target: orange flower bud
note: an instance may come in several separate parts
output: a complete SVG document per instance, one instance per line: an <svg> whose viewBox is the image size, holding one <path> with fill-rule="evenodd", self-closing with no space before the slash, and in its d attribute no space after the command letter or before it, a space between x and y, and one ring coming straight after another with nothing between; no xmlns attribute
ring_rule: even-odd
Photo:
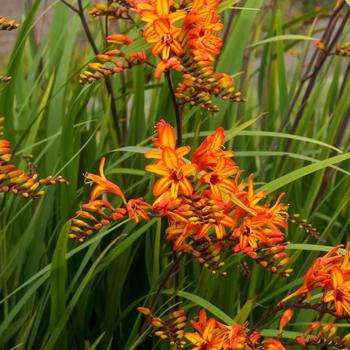
<svg viewBox="0 0 350 350"><path fill-rule="evenodd" d="M120 34L115 34L107 36L107 42L116 45L129 45L132 41L132 40L129 36Z"/></svg>
<svg viewBox="0 0 350 350"><path fill-rule="evenodd" d="M279 332L282 333L285 327L290 321L293 316L293 312L294 313L292 309L287 309L283 314L280 320L279 328Z"/></svg>
<svg viewBox="0 0 350 350"><path fill-rule="evenodd" d="M296 340L300 345L305 347L306 345L306 341L305 337L301 336L297 336L296 339Z"/></svg>
<svg viewBox="0 0 350 350"><path fill-rule="evenodd" d="M152 311L148 308L144 307L139 307L138 306L137 311L147 316L151 316L152 315Z"/></svg>

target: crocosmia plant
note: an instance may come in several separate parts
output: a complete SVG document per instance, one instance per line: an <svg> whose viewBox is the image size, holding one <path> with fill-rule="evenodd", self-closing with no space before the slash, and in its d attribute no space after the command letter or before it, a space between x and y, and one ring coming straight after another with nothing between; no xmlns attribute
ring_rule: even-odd
<svg viewBox="0 0 350 350"><path fill-rule="evenodd" d="M25 1L22 13L12 1L2 0L0 29L0 71L0 349L83 350L141 349L244 350L350 349L350 168L350 2L346 0L89 0Z"/></svg>

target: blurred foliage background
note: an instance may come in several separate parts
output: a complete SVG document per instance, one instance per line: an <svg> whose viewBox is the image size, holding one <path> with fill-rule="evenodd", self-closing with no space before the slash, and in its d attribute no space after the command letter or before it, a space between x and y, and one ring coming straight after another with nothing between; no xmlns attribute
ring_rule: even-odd
<svg viewBox="0 0 350 350"><path fill-rule="evenodd" d="M149 336L141 345L139 330L142 321L136 310L137 306L149 303L173 260L172 248L164 239L164 224L156 217L146 224L122 223L105 229L81 245L67 240L67 222L89 194L83 175L86 171L96 172L100 157L107 156L107 175L122 187L128 196L143 196L150 201L154 178L143 171L145 163L140 146L149 146L155 122L163 118L174 124L175 118L168 89L163 80L154 80L152 70L141 66L112 78L113 97L117 110L117 121L111 117L111 95L106 92L103 82L81 87L78 83L79 74L94 55L82 27L81 18L61 1L24 1L18 19L21 23L13 48L6 59L1 53L2 73L13 76L10 84L0 86L0 114L6 117L5 136L10 139L18 163L24 165L23 155L32 154L41 175L60 174L70 181L69 185L50 189L43 199L33 202L7 195L0 195L0 349L168 349ZM196 108L184 108L185 143L195 147L206 133L221 125L228 131L227 147L236 151L236 161L245 172L244 177L253 172L258 185L277 195L283 191L291 213L299 214L319 231L328 243L318 242L292 223L287 231L295 273L288 279L277 277L246 261L250 274L249 278L241 270L242 256L227 257L227 277L213 276L188 257L183 263L176 286L172 280L165 288L159 308L176 294L183 298L182 306L190 312L202 305L219 318L255 322L268 306L274 305L301 282L303 275L313 259L327 248L349 239L349 179L350 58L330 55L321 66L315 55L314 38L319 38L332 26L331 36L337 36L334 44L349 41L349 5L332 17L333 1L246 0L222 2L222 18L226 25L224 32L225 44L216 69L234 75L237 88L248 101L243 104L219 103L221 111L215 116ZM83 1L84 12L99 51L105 50L105 23L89 17L90 1ZM117 25L111 23L107 31L125 33L133 37L136 29L125 22ZM295 317L294 330L313 319L313 311L304 311ZM277 335L277 322L273 319L264 334ZM146 47L142 39L134 43L130 49ZM116 124L122 132L117 135Z"/></svg>

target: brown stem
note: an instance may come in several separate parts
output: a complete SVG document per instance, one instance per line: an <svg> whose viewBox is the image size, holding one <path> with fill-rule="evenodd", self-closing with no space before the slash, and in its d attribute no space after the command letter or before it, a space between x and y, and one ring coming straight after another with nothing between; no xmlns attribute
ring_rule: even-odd
<svg viewBox="0 0 350 350"><path fill-rule="evenodd" d="M318 193L313 203L311 210L311 215L315 211L322 197L322 196L326 189L332 176L335 172L335 169L331 168L327 168L322 180L322 182ZM350 123L350 106L347 112L346 116L343 120L339 129L336 136L336 140L334 146L338 148L340 147L347 130ZM350 76L350 63L349 63L346 70L343 81L340 91L339 95L338 100L339 101L343 94L345 90L346 84ZM332 151L330 156L335 156L337 152Z"/></svg>
<svg viewBox="0 0 350 350"><path fill-rule="evenodd" d="M244 50L242 69L243 73L240 79L240 84L239 91L243 93L244 88L248 75L249 58L250 56L251 50L249 47ZM243 104L239 103L237 107L237 116L239 119L241 112L242 107L243 109Z"/></svg>
<svg viewBox="0 0 350 350"><path fill-rule="evenodd" d="M72 5L66 1L65 0L61 0L62 3L66 6L70 8L71 10L79 15L79 10L77 9Z"/></svg>
<svg viewBox="0 0 350 350"><path fill-rule="evenodd" d="M225 31L222 38L222 44L224 48L226 45L226 43L229 37L230 31L231 33L231 28L233 23L234 17L235 19L236 11L233 9L231 9L229 17L226 25L225 26ZM219 62L219 59L222 53L222 51L221 51L217 61L216 62L216 63Z"/></svg>
<svg viewBox="0 0 350 350"><path fill-rule="evenodd" d="M293 303L285 304L279 304L265 313L249 330L248 335L254 334L252 333L262 327L265 323L267 321L277 313L283 310L292 309L296 309L313 310L318 312L321 314L328 314L334 317L339 320L345 320L349 323L350 317L348 316L340 316L335 312L331 309L322 307L322 303L313 304L307 303L302 303L303 299L299 299L299 300Z"/></svg>
<svg viewBox="0 0 350 350"><path fill-rule="evenodd" d="M312 77L317 78L315 77L320 71L320 69L315 69L312 75L311 73L312 69L316 64L319 60L320 55L324 56L325 54L318 50L315 50L312 57L309 62L301 80L300 84L295 95L294 96L285 116L279 128L279 132L283 131L287 124L294 108L303 90L305 83ZM329 39L329 37L332 32L337 21L337 17L344 5L332 12L325 30L321 38L321 41L324 42Z"/></svg>
<svg viewBox="0 0 350 350"><path fill-rule="evenodd" d="M337 10L333 11L329 24L323 36L326 48L325 52L318 50L320 52L314 54L315 62L312 62L313 69L311 74L308 74L309 70L306 71L301 83L296 94L293 99L292 104L288 110L287 119L285 119L285 125L303 89L304 83L308 81L308 85L304 93L299 110L298 111L291 129L290 133L294 134L297 130L311 95L314 89L318 76L322 69L330 53L339 39L350 16L350 8L347 12L332 39L330 38L333 30L335 27L338 19L338 15L343 6L340 6ZM285 164L287 157L286 157L281 160L277 171L281 172ZM284 151L289 152L291 145L291 139L288 139L285 146Z"/></svg>
<svg viewBox="0 0 350 350"><path fill-rule="evenodd" d="M305 80L310 79L309 83L302 100L301 106L298 112L295 120L291 129L291 133L295 133L298 127L307 104L307 103L315 85L317 76L321 70L326 61L328 56L327 52L330 52L336 44L339 39L346 24L350 15L350 8L347 13L334 36L332 41L328 44L326 53L321 52L318 61L317 61L313 72L310 77L306 77ZM290 139L286 146L286 152L288 152L290 148ZM328 29L327 32L327 38L329 38Z"/></svg>
<svg viewBox="0 0 350 350"><path fill-rule="evenodd" d="M165 71L167 72L165 74L168 85L172 100L175 112L176 121L177 129L177 146L181 146L182 144L182 121L181 108L176 99L175 93L169 71Z"/></svg>
<svg viewBox="0 0 350 350"><path fill-rule="evenodd" d="M161 282L157 290L154 298L151 305L150 309L153 313L157 307L160 301L161 295L168 282L169 282L172 277L177 275L179 271L180 260L181 260L182 255L178 254L173 261L172 265L170 269ZM150 323L150 319L146 318L142 325L140 329L140 334L142 335L143 334Z"/></svg>
<svg viewBox="0 0 350 350"><path fill-rule="evenodd" d="M110 98L110 104L113 121L119 143L121 143L122 137L120 128L118 115L117 108L115 103L115 99L114 92L110 78L106 76L105 80L105 84L107 92ZM99 54L98 48L95 42L85 17L83 5L81 0L77 0L78 4L78 14L80 18L85 34L95 55Z"/></svg>

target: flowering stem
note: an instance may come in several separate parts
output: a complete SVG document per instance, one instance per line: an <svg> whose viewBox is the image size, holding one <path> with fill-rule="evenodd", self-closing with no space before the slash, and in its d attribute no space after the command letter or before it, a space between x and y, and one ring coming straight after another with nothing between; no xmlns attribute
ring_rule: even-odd
<svg viewBox="0 0 350 350"><path fill-rule="evenodd" d="M302 78L298 88L286 113L280 126L278 131L281 132L288 125L289 119L298 100L302 93L304 86L307 81L311 79L308 89L306 89L310 92L306 91L299 111L295 121L294 122L293 129L299 125L299 120L302 116L298 116L303 113L308 97L312 90L318 74L319 74L327 56L323 52L319 52L319 50L315 50ZM345 3L338 8L334 10L331 14L325 30L320 40L327 43L327 47L332 47L328 44L330 44L330 35L333 33L335 25L338 20L338 15L339 13L345 5ZM313 66L314 68L313 73L312 70Z"/></svg>
<svg viewBox="0 0 350 350"><path fill-rule="evenodd" d="M182 121L181 108L179 104L176 99L175 93L169 71L166 71L165 74L166 78L169 88L175 112L176 121L177 129L177 145L180 146L182 145Z"/></svg>
<svg viewBox="0 0 350 350"><path fill-rule="evenodd" d="M78 14L79 14L79 10L77 9L72 5L65 0L61 0L62 3L68 7L74 12Z"/></svg>
<svg viewBox="0 0 350 350"><path fill-rule="evenodd" d="M116 109L115 98L113 89L110 78L106 76L105 81L106 89L110 98L110 103L112 116L118 139L119 143L121 143L122 139L121 131L119 125L117 107ZM96 56L100 53L94 40L86 19L84 14L84 10L82 0L77 0L78 4L78 14L80 18L85 34Z"/></svg>
<svg viewBox="0 0 350 350"><path fill-rule="evenodd" d="M179 266L182 255L178 254L173 261L172 266L159 285L154 298L151 305L150 309L153 313L154 312L158 305L160 301L161 295L166 285L173 276L176 276L179 271ZM148 326L150 322L150 318L146 318L140 329L140 334L143 334Z"/></svg>
<svg viewBox="0 0 350 350"><path fill-rule="evenodd" d="M302 299L300 299L294 303L284 304L278 304L276 307L272 308L263 315L258 322L253 325L250 329L248 334L250 335L254 333L258 329L262 327L265 323L268 320L275 315L280 311L290 309L298 309L313 310L318 312L321 314L328 314L334 317L339 320L341 319L346 320L348 323L350 320L349 316L340 316L335 312L328 308L323 308L321 303L314 304L306 303L302 303Z"/></svg>
<svg viewBox="0 0 350 350"><path fill-rule="evenodd" d="M300 109L298 111L295 119L291 129L291 133L295 133L296 130L299 125L301 119L312 91L313 91L317 78L328 57L328 52L335 46L345 27L348 20L350 13L350 9L346 14L343 19L333 38L331 36L334 31L338 18L338 14L345 5L345 3L332 13L329 23L325 31L321 41L325 43L326 48L327 52L324 52L316 50L315 55L315 61L311 61L314 65L314 69L310 75L308 70L301 82L301 89L305 82L309 80L309 83L306 89L302 100ZM288 151L290 147L290 142L287 142L286 151ZM291 113L291 109L288 111Z"/></svg>
<svg viewBox="0 0 350 350"><path fill-rule="evenodd" d="M311 208L311 214L313 214L317 208L318 205L334 173L334 169L330 168L327 168L322 180L322 182L318 193L315 199ZM337 132L336 139L334 145L336 147L341 147L342 142L350 124L350 107L346 114L346 118L342 122L342 123ZM339 102L345 91L346 86L349 78L350 78L350 62L349 62L345 73L338 97L338 102ZM330 156L335 156L337 152L333 151Z"/></svg>

